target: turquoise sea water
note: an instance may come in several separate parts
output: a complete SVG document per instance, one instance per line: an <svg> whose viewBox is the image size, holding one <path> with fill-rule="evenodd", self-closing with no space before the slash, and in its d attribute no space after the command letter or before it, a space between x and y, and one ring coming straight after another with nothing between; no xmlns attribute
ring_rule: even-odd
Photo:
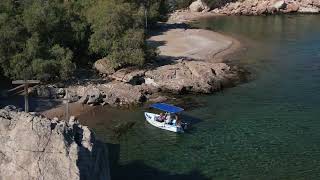
<svg viewBox="0 0 320 180"><path fill-rule="evenodd" d="M109 137L106 119L133 121L135 124L114 143L109 147L113 158L111 171L113 179L320 179L320 16L291 15L291 16L245 17L220 17L200 20L192 25L222 32L244 40L246 50L239 55L232 58L232 62L246 67L252 72L253 76L249 82L213 95L199 95L191 97L202 106L185 111L185 117L193 122L192 128L186 134L176 134L164 131L151 126L144 120L143 114L144 108L139 108L132 111L105 109L101 109L96 112L95 117L88 125L94 128L98 136L103 140L108 141Z"/></svg>

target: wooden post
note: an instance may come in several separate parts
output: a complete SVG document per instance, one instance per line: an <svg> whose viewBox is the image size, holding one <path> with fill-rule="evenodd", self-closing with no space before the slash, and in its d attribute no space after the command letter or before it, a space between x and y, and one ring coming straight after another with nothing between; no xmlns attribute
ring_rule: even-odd
<svg viewBox="0 0 320 180"><path fill-rule="evenodd" d="M28 90L29 84L38 84L41 82L37 80L15 80L17 81L12 81L12 84L22 84L24 87L24 94L25 108L25 112L29 113L27 112L29 112L29 107L28 94Z"/></svg>
<svg viewBox="0 0 320 180"><path fill-rule="evenodd" d="M145 28L148 29L148 15L147 8L145 5Z"/></svg>
<svg viewBox="0 0 320 180"><path fill-rule="evenodd" d="M70 120L70 108L69 104L71 100L71 97L70 99L68 89L65 89L65 97L61 100L63 100L63 103L65 103L65 114L64 112L65 116L65 120L68 121Z"/></svg>
<svg viewBox="0 0 320 180"><path fill-rule="evenodd" d="M24 94L25 108L25 112L28 113L29 112L29 108L28 93L28 86L27 82L24 86L24 90L25 94Z"/></svg>
<svg viewBox="0 0 320 180"><path fill-rule="evenodd" d="M65 94L66 98L64 99L66 103L66 107L65 114L66 121L69 121L69 117L70 119L69 114L69 102L68 91L66 88L66 96Z"/></svg>

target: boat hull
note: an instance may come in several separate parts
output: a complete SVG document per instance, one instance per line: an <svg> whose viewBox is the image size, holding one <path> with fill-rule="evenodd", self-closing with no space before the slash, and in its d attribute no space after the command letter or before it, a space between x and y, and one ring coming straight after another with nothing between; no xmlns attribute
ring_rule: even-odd
<svg viewBox="0 0 320 180"><path fill-rule="evenodd" d="M167 124L163 122L159 122L156 120L159 115L152 113L145 112L145 117L148 122L152 125L161 129L167 130L173 132L179 133L183 133L184 131L182 127L178 127L174 125Z"/></svg>

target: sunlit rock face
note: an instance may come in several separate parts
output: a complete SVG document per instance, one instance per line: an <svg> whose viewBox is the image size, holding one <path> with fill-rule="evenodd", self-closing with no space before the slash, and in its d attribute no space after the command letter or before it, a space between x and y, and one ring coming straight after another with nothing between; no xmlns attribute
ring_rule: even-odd
<svg viewBox="0 0 320 180"><path fill-rule="evenodd" d="M224 87L230 86L240 80L238 71L232 68L224 63L212 63L201 61L183 61L178 63L171 65L162 66L151 71L146 72L146 83L160 88L163 90L181 93L187 92L210 93L215 92L220 90Z"/></svg>
<svg viewBox="0 0 320 180"><path fill-rule="evenodd" d="M263 14L286 13L293 13L297 12L302 13L319 13L320 11L320 1L318 0L245 0L243 1L238 1L230 3L226 3L225 5L214 10L213 11L217 13L231 15L259 15Z"/></svg>
<svg viewBox="0 0 320 180"><path fill-rule="evenodd" d="M7 107L0 110L0 179L11 180L22 179L26 180L37 179L55 180L58 179L62 180L95 179L109 179L109 171L106 147L101 143L95 140L93 133L85 126L83 126L71 119L70 122L66 122L57 120L52 120L39 116L28 113L19 112L13 107Z"/></svg>

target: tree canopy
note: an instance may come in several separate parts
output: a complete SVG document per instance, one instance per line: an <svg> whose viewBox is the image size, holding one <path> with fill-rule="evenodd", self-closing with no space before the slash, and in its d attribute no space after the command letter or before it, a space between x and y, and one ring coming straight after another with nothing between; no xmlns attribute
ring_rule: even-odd
<svg viewBox="0 0 320 180"><path fill-rule="evenodd" d="M127 65L143 65L148 57L150 51L146 44L145 13L146 11L150 25L157 21L165 11L164 5L164 0L71 0L26 0L22 1L0 0L0 68L4 75L13 79L24 78L33 78L49 80L65 80L71 77L77 66L84 65L99 58L107 57L112 63L116 67Z"/></svg>

